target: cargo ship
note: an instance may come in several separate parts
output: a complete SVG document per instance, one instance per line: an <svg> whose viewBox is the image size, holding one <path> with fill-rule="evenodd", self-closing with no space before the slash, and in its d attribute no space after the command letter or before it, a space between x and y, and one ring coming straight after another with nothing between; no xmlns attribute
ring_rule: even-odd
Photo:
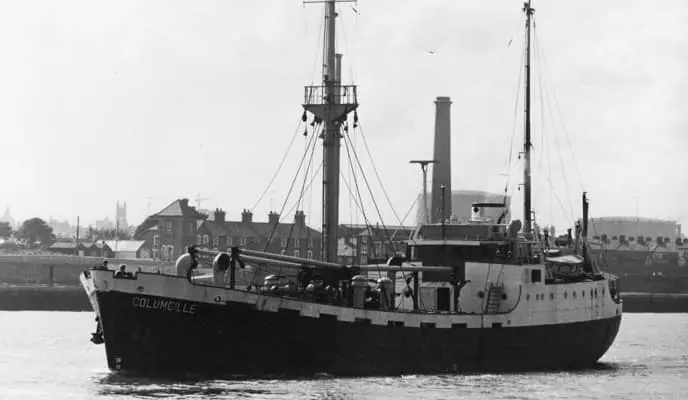
<svg viewBox="0 0 688 400"><path fill-rule="evenodd" d="M385 263L372 265L349 265L337 263L340 157L340 141L350 150L348 131L357 127L357 87L341 84L341 56L335 52L336 0L314 0L325 5L324 64L322 86L306 86L303 121L315 129L306 132L310 144L323 140L323 260L246 249L237 245L227 252L192 247L176 261L176 274L137 273L117 276L110 270L95 268L85 271L80 279L99 321L91 341L104 344L107 364L112 370L144 375L171 374L269 376L306 376L322 373L344 376L361 376L456 372L556 370L589 368L603 356L617 335L623 314L616 277L602 272L583 244L579 253L544 248L538 238L531 205L530 151L530 39L534 10L527 1L523 7L528 51L523 69L526 92L524 141L524 221L507 222L501 217L452 222L444 184L433 198L431 218L423 223L409 243L405 253L390 256ZM436 131L449 128L449 97L436 98ZM472 207L501 209L501 215L507 214L507 203L481 203ZM212 267L208 277L197 277L193 273L202 264ZM583 224L579 240L587 244L587 224ZM588 199L583 195L583 216L587 215ZM451 179L447 163L443 179Z"/></svg>

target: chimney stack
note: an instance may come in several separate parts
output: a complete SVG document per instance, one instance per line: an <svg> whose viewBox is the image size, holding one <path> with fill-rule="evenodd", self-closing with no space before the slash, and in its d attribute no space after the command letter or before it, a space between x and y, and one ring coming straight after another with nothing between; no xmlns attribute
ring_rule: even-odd
<svg viewBox="0 0 688 400"><path fill-rule="evenodd" d="M253 216L252 212L247 209L244 209L242 212L241 216L242 218L242 223L248 223L248 224L252 223L252 216Z"/></svg>
<svg viewBox="0 0 688 400"><path fill-rule="evenodd" d="M216 208L215 212L214 210L214 221L220 223L224 223L225 221L225 212L219 208Z"/></svg>
<svg viewBox="0 0 688 400"><path fill-rule="evenodd" d="M270 211L268 215L268 222L270 225L274 225L278 224L280 216L280 214L273 211Z"/></svg>
<svg viewBox="0 0 688 400"><path fill-rule="evenodd" d="M450 109L451 101L449 97L437 97L436 101L434 155L434 160L438 161L433 166L431 201L431 223L440 223L443 219L447 220L452 213L451 164L451 120ZM445 188L443 197L442 185ZM444 208L442 203L444 196Z"/></svg>
<svg viewBox="0 0 688 400"><path fill-rule="evenodd" d="M296 226L303 227L305 226L305 216L304 211L300 210L301 211L296 211L294 219Z"/></svg>

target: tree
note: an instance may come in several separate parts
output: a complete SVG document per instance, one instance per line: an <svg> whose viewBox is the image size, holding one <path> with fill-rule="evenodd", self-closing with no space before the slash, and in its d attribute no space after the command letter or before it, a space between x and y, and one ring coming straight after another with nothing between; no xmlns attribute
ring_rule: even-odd
<svg viewBox="0 0 688 400"><path fill-rule="evenodd" d="M8 222L6 222L0 221L0 238L9 238L11 233L11 227Z"/></svg>
<svg viewBox="0 0 688 400"><path fill-rule="evenodd" d="M94 230L92 236L89 236L89 240L113 240L117 239L122 240L130 240L131 236L128 232L120 230L119 234L115 229L101 229L97 230Z"/></svg>
<svg viewBox="0 0 688 400"><path fill-rule="evenodd" d="M38 242L44 245L50 244L55 241L55 237L53 234L53 229L43 220L39 218L32 218L23 222L23 223L17 232L17 237L26 240L29 245Z"/></svg>

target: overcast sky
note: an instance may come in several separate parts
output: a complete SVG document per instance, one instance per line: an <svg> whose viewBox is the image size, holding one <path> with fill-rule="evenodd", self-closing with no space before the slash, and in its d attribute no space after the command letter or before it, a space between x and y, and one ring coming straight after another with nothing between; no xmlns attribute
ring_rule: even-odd
<svg viewBox="0 0 688 400"><path fill-rule="evenodd" d="M0 18L0 124L3 170L0 192L0 207L9 206L16 220L36 216L91 222L106 216L113 218L116 200L127 200L130 223L138 223L176 198L202 196L202 208L224 207L230 218L238 218L242 208L252 208L269 181L300 121L304 85L319 82L322 5L303 6L299 0L174 0L62 1L25 0L1 3ZM638 204L641 216L681 220L688 225L688 4L682 0L653 2L622 0L534 1L538 50L533 55L534 206L540 221L564 227L579 214L581 189L589 191L592 216L635 215ZM451 0L361 0L354 11L350 4L339 5L338 51L344 53L344 81L359 84L360 124L386 189L400 218L410 209L421 187L420 171L407 160L432 157L435 97L452 97L453 189L477 189L502 192L507 181L505 161L514 129L516 133L508 191L514 194L514 218L522 215L518 186L521 175L516 154L522 147L522 90L518 90L523 34L521 0L483 2ZM257 219L266 219L269 208L279 209L307 140L300 133L270 193L255 210ZM304 208L314 226L319 224L319 179L306 195ZM398 224L379 189L375 190L386 224ZM352 213L346 186L342 186L342 222L349 222ZM359 133L352 137L366 166L368 158ZM369 172L370 183L379 188L374 172Z"/></svg>

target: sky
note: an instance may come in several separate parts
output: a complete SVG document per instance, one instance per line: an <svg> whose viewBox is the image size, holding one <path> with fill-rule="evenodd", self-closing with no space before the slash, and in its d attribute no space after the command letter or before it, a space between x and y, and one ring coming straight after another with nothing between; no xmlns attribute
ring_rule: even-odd
<svg viewBox="0 0 688 400"><path fill-rule="evenodd" d="M177 198L202 199L201 208L223 208L230 218L239 218L242 208L254 209L255 220L266 220L269 209L280 210L310 137L301 136L303 86L320 83L322 4L304 6L300 0L117 0L29 0L3 3L0 18L0 131L3 165L0 207L9 207L15 219L39 217L92 223L107 216L113 220L117 201L127 201L129 222L136 225ZM567 226L580 215L580 191L589 193L592 217L627 215L679 220L688 228L688 2L665 0L651 4L636 0L578 1L536 1L533 62L533 204L540 223ZM518 152L523 148L523 90L519 88L523 43L523 15L520 0L469 1L457 0L363 0L339 5L337 52L344 53L343 82L358 84L360 129L350 134L386 224L412 223L414 203L421 188L421 171L408 160L432 158L435 97L448 95L452 100L452 187L513 194L513 218L522 216ZM320 225L319 178L300 204L312 225ZM360 222L361 217L342 184L341 222ZM258 205L295 132L296 138L275 181ZM342 147L343 179L351 181L346 153ZM370 221L379 221L370 199L364 201ZM285 210L292 208L296 196L292 193ZM296 193L304 180L298 177Z"/></svg>

